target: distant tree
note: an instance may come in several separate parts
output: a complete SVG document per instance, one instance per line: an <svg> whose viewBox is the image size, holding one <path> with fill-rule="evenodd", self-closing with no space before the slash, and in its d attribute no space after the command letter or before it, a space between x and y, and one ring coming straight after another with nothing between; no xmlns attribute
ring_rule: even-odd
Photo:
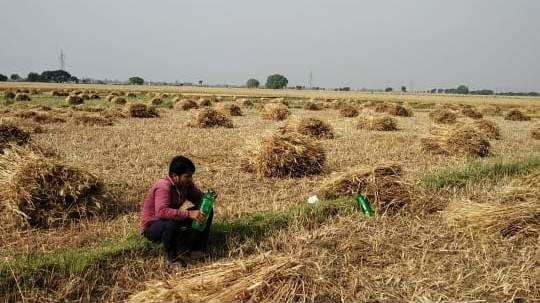
<svg viewBox="0 0 540 303"><path fill-rule="evenodd" d="M461 85L456 89L456 93L459 94L468 94L469 92L469 88L465 85Z"/></svg>
<svg viewBox="0 0 540 303"><path fill-rule="evenodd" d="M249 79L246 84L248 88L258 88L260 84L260 82L256 79Z"/></svg>
<svg viewBox="0 0 540 303"><path fill-rule="evenodd" d="M387 87L385 90L385 92L392 92L393 91L392 87Z"/></svg>
<svg viewBox="0 0 540 303"><path fill-rule="evenodd" d="M437 89L431 89L430 93L434 94L437 93Z"/></svg>
<svg viewBox="0 0 540 303"><path fill-rule="evenodd" d="M288 83L288 79L284 76L279 74L274 74L269 76L268 77L266 83L266 88L273 89L281 89L286 87Z"/></svg>
<svg viewBox="0 0 540 303"><path fill-rule="evenodd" d="M8 77L2 74L0 74L0 82L4 82L8 80Z"/></svg>
<svg viewBox="0 0 540 303"><path fill-rule="evenodd" d="M128 81L129 81L129 84L136 85L143 85L144 83L144 79L140 77L136 76L134 77L130 77Z"/></svg>
<svg viewBox="0 0 540 303"><path fill-rule="evenodd" d="M20 80L22 78L17 74L12 74L10 77L11 80L16 81Z"/></svg>
<svg viewBox="0 0 540 303"><path fill-rule="evenodd" d="M41 81L48 82L54 82L58 83L67 82L78 82L77 78L72 76L69 72L62 70L55 70L53 71L44 71L41 75Z"/></svg>
<svg viewBox="0 0 540 303"><path fill-rule="evenodd" d="M31 82L38 82L42 81L41 78L41 77L38 73L32 72L30 72L27 76L26 81Z"/></svg>
<svg viewBox="0 0 540 303"><path fill-rule="evenodd" d="M403 92L407 92L407 90L405 86L401 86L401 91Z"/></svg>

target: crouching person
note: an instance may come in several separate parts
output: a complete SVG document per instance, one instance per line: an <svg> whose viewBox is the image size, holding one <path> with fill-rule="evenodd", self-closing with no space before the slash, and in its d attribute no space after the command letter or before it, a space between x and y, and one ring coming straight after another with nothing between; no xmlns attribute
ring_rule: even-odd
<svg viewBox="0 0 540 303"><path fill-rule="evenodd" d="M195 169L193 162L184 156L177 156L172 159L169 168L169 172L167 176L159 180L153 185L145 198L141 213L140 228L143 235L154 243L163 243L166 253L168 265L173 266L178 264L179 249L184 248L189 250L191 259L199 259L204 257L208 245L210 228L213 217L213 212L210 213L207 220L206 227L202 232L191 228L193 220L199 221L204 220L204 216L199 209L203 193L193 184L193 176ZM187 210L180 209L187 199L195 205Z"/></svg>

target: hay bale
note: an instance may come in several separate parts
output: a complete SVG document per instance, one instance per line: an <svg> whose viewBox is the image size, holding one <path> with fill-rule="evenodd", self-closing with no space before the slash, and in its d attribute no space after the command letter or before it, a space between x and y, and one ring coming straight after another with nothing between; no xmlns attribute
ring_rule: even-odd
<svg viewBox="0 0 540 303"><path fill-rule="evenodd" d="M127 302L132 303L155 302L311 302L329 302L335 300L323 299L330 296L328 290L333 286L330 279L325 278L320 265L321 261L313 257L291 257L293 256L263 254L259 256L230 261L214 262L210 264L189 269L181 274L171 276L165 281L152 281L146 284L146 289L131 296ZM204 277L205 285L201 288L201 277Z"/></svg>
<svg viewBox="0 0 540 303"><path fill-rule="evenodd" d="M461 113L465 116L474 119L481 119L483 118L483 114L480 112L469 106L462 108Z"/></svg>
<svg viewBox="0 0 540 303"><path fill-rule="evenodd" d="M210 99L204 98L200 98L199 101L199 106L209 107L212 106L212 103Z"/></svg>
<svg viewBox="0 0 540 303"><path fill-rule="evenodd" d="M147 106L147 105L143 103L139 103L131 102L126 104L125 109L129 117L138 118L149 118L158 117L159 115L155 107L151 106Z"/></svg>
<svg viewBox="0 0 540 303"><path fill-rule="evenodd" d="M210 128L219 127L232 128L233 124L230 118L224 114L211 108L204 108L199 110L195 116L193 121L187 124L188 126L201 128Z"/></svg>
<svg viewBox="0 0 540 303"><path fill-rule="evenodd" d="M258 146L248 152L243 158L243 169L249 172L253 172L261 176L285 178L290 177L297 178L322 173L326 160L326 153L320 144L307 137L297 133L293 132L286 134L275 134L263 139Z"/></svg>
<svg viewBox="0 0 540 303"><path fill-rule="evenodd" d="M15 96L14 100L17 101L30 101L31 99L29 95L25 93L17 93Z"/></svg>
<svg viewBox="0 0 540 303"><path fill-rule="evenodd" d="M347 117L351 118L356 117L359 115L359 111L354 107L350 105L343 105L340 110L340 115L343 117Z"/></svg>
<svg viewBox="0 0 540 303"><path fill-rule="evenodd" d="M457 122L457 115L453 112L444 108L438 108L440 109L436 109L429 114L429 116L435 123L444 124L453 124Z"/></svg>
<svg viewBox="0 0 540 303"><path fill-rule="evenodd" d="M72 105L76 105L83 104L84 102L83 98L77 95L71 95L67 97L66 97L65 101L69 104Z"/></svg>
<svg viewBox="0 0 540 303"><path fill-rule="evenodd" d="M151 104L157 106L161 105L163 102L163 98L159 97L155 97L150 100L150 102Z"/></svg>
<svg viewBox="0 0 540 303"><path fill-rule="evenodd" d="M318 111L322 109L321 105L312 101L309 101L305 102L303 107L305 110Z"/></svg>
<svg viewBox="0 0 540 303"><path fill-rule="evenodd" d="M473 122L473 123L481 132L485 134L487 138L491 139L498 140L501 138L500 131L500 129L495 122L489 120L483 119L478 119Z"/></svg>
<svg viewBox="0 0 540 303"><path fill-rule="evenodd" d="M26 144L30 142L31 138L30 133L20 128L14 124L10 122L0 121L0 153L2 153L4 149L8 147L12 144L21 146Z"/></svg>
<svg viewBox="0 0 540 303"><path fill-rule="evenodd" d="M0 192L4 209L10 214L6 217L16 226L27 226L44 228L63 225L70 222L85 219L102 211L104 207L103 188L101 183L96 176L79 168L65 165L57 161L30 150L16 149L8 149L0 158Z"/></svg>
<svg viewBox="0 0 540 303"><path fill-rule="evenodd" d="M399 104L391 103L383 103L381 104L377 104L374 109L375 111L380 113L384 113L395 116L410 117L413 115L412 110L403 106Z"/></svg>
<svg viewBox="0 0 540 303"><path fill-rule="evenodd" d="M294 132L317 139L333 139L335 136L332 126L325 122L319 119L313 118L300 118L302 119L296 118L289 119L280 129L281 133L285 134L289 132Z"/></svg>
<svg viewBox="0 0 540 303"><path fill-rule="evenodd" d="M241 108L237 105L228 103L230 104L222 104L218 107L218 111L219 111L227 115L234 116L243 116Z"/></svg>
<svg viewBox="0 0 540 303"><path fill-rule="evenodd" d="M184 99L178 102L177 102L173 105L174 109L187 111L187 110L200 108L199 107L198 105L195 101L188 99Z"/></svg>
<svg viewBox="0 0 540 303"><path fill-rule="evenodd" d="M461 155L485 157L485 156L489 155L491 146L486 136L480 131L468 124L459 126L450 129L442 130L438 134L421 139L422 149L427 152L434 154L451 155Z"/></svg>
<svg viewBox="0 0 540 303"><path fill-rule="evenodd" d="M118 96L111 98L111 102L116 105L120 105L121 106L126 104L127 102L127 100L125 98Z"/></svg>
<svg viewBox="0 0 540 303"><path fill-rule="evenodd" d="M285 105L281 104L278 104L272 103L270 104L266 104L263 109L262 114L263 118L269 120L280 121L284 120L290 115L290 111Z"/></svg>
<svg viewBox="0 0 540 303"><path fill-rule="evenodd" d="M5 90L4 95L5 100L13 100L15 98L16 94L11 91L6 91Z"/></svg>
<svg viewBox="0 0 540 303"><path fill-rule="evenodd" d="M538 140L540 140L540 126L536 126L535 128L531 129L530 133L532 138Z"/></svg>
<svg viewBox="0 0 540 303"><path fill-rule="evenodd" d="M357 128L362 129L377 131L394 131L398 130L397 125L396 119L387 115L382 115L380 116L362 116L357 124Z"/></svg>
<svg viewBox="0 0 540 303"><path fill-rule="evenodd" d="M505 120L516 121L530 121L531 119L530 117L524 114L524 113L517 109L514 109L510 111L505 115Z"/></svg>
<svg viewBox="0 0 540 303"><path fill-rule="evenodd" d="M351 198L361 193L372 203L378 213L382 214L387 213L393 213L405 206L411 201L409 186L400 180L401 172L401 166L397 165L382 165L372 167L362 166L341 174L329 180L317 191L320 197L324 199Z"/></svg>

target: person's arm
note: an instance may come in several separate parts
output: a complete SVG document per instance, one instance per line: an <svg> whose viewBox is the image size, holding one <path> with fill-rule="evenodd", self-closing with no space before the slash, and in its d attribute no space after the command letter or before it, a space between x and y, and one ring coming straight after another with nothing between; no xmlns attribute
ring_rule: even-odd
<svg viewBox="0 0 540 303"><path fill-rule="evenodd" d="M162 219L185 219L190 217L189 211L171 208L170 206L171 198L171 192L170 187L157 187L154 194L155 196L155 210L156 216Z"/></svg>
<svg viewBox="0 0 540 303"><path fill-rule="evenodd" d="M200 190L194 185L189 189L187 191L187 197L186 195L187 200L188 200L198 207L200 207L203 195L204 195L201 190Z"/></svg>

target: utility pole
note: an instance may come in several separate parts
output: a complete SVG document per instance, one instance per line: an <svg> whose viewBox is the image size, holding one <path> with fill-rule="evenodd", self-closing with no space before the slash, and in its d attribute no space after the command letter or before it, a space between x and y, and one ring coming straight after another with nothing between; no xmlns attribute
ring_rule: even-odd
<svg viewBox="0 0 540 303"><path fill-rule="evenodd" d="M60 70L65 70L65 59L66 57L64 53L63 54L63 50L62 49L59 57Z"/></svg>
<svg viewBox="0 0 540 303"><path fill-rule="evenodd" d="M312 89L313 87L312 83L313 81L313 74L311 70L310 69L309 80L309 88Z"/></svg>

